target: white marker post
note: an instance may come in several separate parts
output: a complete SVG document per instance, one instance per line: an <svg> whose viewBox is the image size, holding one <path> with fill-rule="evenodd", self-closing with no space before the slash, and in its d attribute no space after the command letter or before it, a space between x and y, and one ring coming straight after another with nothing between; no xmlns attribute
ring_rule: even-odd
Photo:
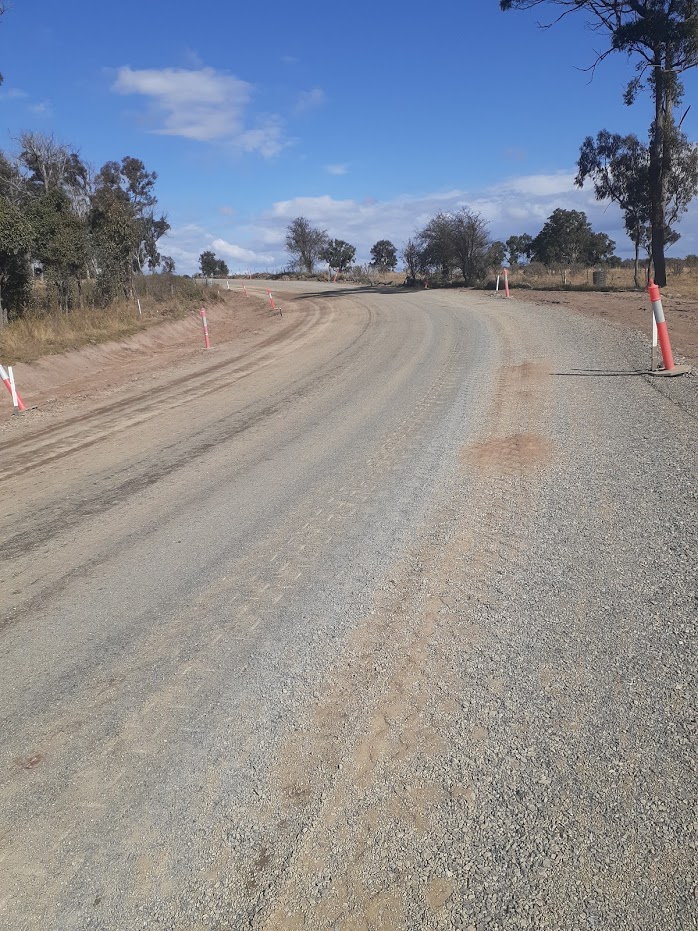
<svg viewBox="0 0 698 931"><path fill-rule="evenodd" d="M500 275L498 274L496 278L496 286L495 291L497 294L499 290L500 280Z"/></svg>
<svg viewBox="0 0 698 931"><path fill-rule="evenodd" d="M8 366L8 371L10 384L11 388L11 392L13 407L14 408L13 413L15 414L19 413L18 397L13 373L13 368L10 366Z"/></svg>
<svg viewBox="0 0 698 931"><path fill-rule="evenodd" d="M0 377L11 395L14 405L16 397L18 411L22 412L26 410L26 406L23 401L14 384L14 378L11 379L9 374L1 364L0 367Z"/></svg>
<svg viewBox="0 0 698 931"><path fill-rule="evenodd" d="M202 319L203 331L204 335L205 349L210 349L210 342L207 321L206 312L204 308L201 308L200 314Z"/></svg>
<svg viewBox="0 0 698 931"><path fill-rule="evenodd" d="M657 356L658 334L656 319L653 312L652 321L652 337L651 360L651 366L650 371L656 371L657 367Z"/></svg>
<svg viewBox="0 0 698 931"><path fill-rule="evenodd" d="M139 316L142 316L142 312L141 305L139 298L137 298L137 303Z"/></svg>

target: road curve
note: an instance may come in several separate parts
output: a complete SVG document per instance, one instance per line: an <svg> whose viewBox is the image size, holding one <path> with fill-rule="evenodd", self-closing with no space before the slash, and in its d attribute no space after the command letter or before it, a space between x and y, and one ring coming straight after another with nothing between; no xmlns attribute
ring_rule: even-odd
<svg viewBox="0 0 698 931"><path fill-rule="evenodd" d="M242 353L232 345L120 396L88 400L54 422L23 429L3 451L1 476L0 765L0 925L15 929L195 929L620 928L694 927L696 901L690 873L690 798L695 785L689 739L693 674L688 628L695 618L696 379L659 386L642 376L610 377L615 368L634 369L636 347L609 326L465 292L397 292L287 285L280 334ZM674 463L669 492L659 475L665 461Z"/></svg>

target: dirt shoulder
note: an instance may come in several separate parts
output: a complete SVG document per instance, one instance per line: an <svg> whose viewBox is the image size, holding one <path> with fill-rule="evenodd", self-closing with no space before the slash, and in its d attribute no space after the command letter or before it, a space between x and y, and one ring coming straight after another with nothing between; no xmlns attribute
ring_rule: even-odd
<svg viewBox="0 0 698 931"><path fill-rule="evenodd" d="M205 354L201 321L199 314L192 314L184 319L155 325L128 337L43 357L32 363L18 363L14 369L18 388L27 406L45 413L58 413L80 401L92 401L118 392L135 388L144 381L156 378ZM209 355L215 355L225 346L236 342L249 348L272 333L286 328L287 321L269 307L266 292L251 291L248 298L241 294L225 294L222 302L211 307L207 313L211 344ZM9 396L0 405L0 423L12 420Z"/></svg>
<svg viewBox="0 0 698 931"><path fill-rule="evenodd" d="M648 336L648 346L651 332L651 308L646 293L633 291L621 292L586 292L512 289L511 299L549 306L553 312L557 306L590 317L599 317L623 327L628 327ZM672 346L677 356L693 364L698 363L698 301L668 291L662 295Z"/></svg>

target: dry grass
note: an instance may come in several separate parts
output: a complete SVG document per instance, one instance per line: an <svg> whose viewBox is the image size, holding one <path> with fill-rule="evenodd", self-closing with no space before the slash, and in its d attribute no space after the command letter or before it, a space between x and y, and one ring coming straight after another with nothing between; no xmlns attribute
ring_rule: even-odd
<svg viewBox="0 0 698 931"><path fill-rule="evenodd" d="M180 319L199 307L204 296L207 305L221 300L216 288L203 289L202 285L185 279L174 279L167 290L150 288L150 293L140 296L142 312L140 316L135 299L132 304L120 303L104 308L89 308L67 312L29 310L24 317L0 329L0 360L4 364L29 363L43 356L55 354L82 347L121 339L164 321Z"/></svg>
<svg viewBox="0 0 698 931"><path fill-rule="evenodd" d="M509 280L512 287L527 287L540 290L564 290L559 272L547 273L539 264L510 269ZM684 268L680 273L667 269L667 287L663 289L667 296L693 298L698 299L698 268ZM634 274L631 268L607 269L607 288L634 290ZM593 286L592 269L579 269L567 273L568 286L572 288L584 288ZM640 269L640 281L644 282L646 278L646 270Z"/></svg>

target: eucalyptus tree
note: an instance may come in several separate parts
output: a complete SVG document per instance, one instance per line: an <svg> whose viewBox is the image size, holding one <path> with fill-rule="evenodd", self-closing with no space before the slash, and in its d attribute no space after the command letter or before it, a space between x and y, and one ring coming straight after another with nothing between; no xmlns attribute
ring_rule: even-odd
<svg viewBox="0 0 698 931"><path fill-rule="evenodd" d="M559 9L555 22L573 13L583 14L594 31L606 37L607 47L598 52L591 68L592 74L599 63L614 52L624 53L635 62L635 73L625 89L624 99L627 105L632 104L643 89L648 88L653 99L654 117L650 129L649 160L648 170L650 202L651 248L656 282L661 285L666 284L665 238L668 225L666 216L668 181L672 169L673 139L682 122L676 121L675 112L680 105L683 91L680 75L698 65L698 2L694 0L499 0L501 10L519 9L524 10L548 6Z"/></svg>

